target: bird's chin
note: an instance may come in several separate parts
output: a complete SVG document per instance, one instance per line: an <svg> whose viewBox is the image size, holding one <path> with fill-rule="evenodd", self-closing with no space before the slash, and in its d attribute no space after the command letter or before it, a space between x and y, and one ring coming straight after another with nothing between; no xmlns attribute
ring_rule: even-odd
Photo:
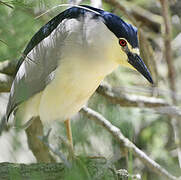
<svg viewBox="0 0 181 180"><path fill-rule="evenodd" d="M127 68L132 69L136 71L137 71L130 63L129 64L127 60L124 61L120 61L118 62L120 66L123 66Z"/></svg>

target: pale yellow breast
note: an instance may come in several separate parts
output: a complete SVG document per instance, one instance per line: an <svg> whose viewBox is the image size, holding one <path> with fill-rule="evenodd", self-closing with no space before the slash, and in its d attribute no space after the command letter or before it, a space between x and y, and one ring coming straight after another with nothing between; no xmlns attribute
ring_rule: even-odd
<svg viewBox="0 0 181 180"><path fill-rule="evenodd" d="M89 63L83 59L77 59L71 60L67 59L61 61L61 66L57 69L55 78L46 88L42 93L39 108L39 114L41 118L45 121L54 120L59 120L63 121L70 118L78 112L87 101L94 92L106 75L116 68L118 64L111 63L108 61L103 65L97 65L93 63Z"/></svg>

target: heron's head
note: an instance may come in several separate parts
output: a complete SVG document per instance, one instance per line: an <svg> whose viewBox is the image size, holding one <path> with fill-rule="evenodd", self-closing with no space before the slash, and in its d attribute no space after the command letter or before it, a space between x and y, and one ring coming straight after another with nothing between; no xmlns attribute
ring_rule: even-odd
<svg viewBox="0 0 181 180"><path fill-rule="evenodd" d="M92 9L100 13L104 23L107 27L114 35L114 45L112 48L113 52L117 53L114 60L118 62L121 65L126 66L130 68L135 69L139 72L151 83L153 83L153 81L150 73L148 69L141 58L139 54L139 49L137 33L137 28L125 22L119 17L113 14L99 9L93 8Z"/></svg>

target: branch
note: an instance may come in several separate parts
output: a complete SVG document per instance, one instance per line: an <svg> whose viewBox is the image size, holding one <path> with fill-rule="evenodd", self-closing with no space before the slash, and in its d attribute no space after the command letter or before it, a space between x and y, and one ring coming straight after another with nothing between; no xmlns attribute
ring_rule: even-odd
<svg viewBox="0 0 181 180"><path fill-rule="evenodd" d="M114 173L113 170L114 166L107 166L107 161L106 161L101 158L92 159L88 158L86 158L83 160L80 159L75 162L73 167L71 169L67 169L62 163L46 163L26 164L4 163L0 163L0 179L7 180L14 179L12 180L18 179L16 180L23 179L30 179L41 180L39 179L48 180L55 180L74 179L86 179L90 180L91 176L91 179L104 179L108 177L109 177L109 180L113 180L118 179L118 174ZM122 177L126 176L122 172ZM88 177L89 174L90 177Z"/></svg>
<svg viewBox="0 0 181 180"><path fill-rule="evenodd" d="M9 92L11 87L12 81L13 83L13 78L11 76L0 73L0 92Z"/></svg>
<svg viewBox="0 0 181 180"><path fill-rule="evenodd" d="M164 115L166 115L174 117L181 117L181 110L177 106L173 106L169 104L165 101L163 99L151 97L142 96L132 95L125 93L119 92L121 91L117 88L114 88L114 89L108 85L104 84L103 86L103 84L99 86L96 92L101 95L105 97L107 99L113 104L118 104L122 107L134 107L151 108L155 111L154 112Z"/></svg>
<svg viewBox="0 0 181 180"><path fill-rule="evenodd" d="M169 14L169 4L168 0L160 0L160 1L162 8L162 12L165 26L164 39L165 50L164 53L167 65L168 70L168 74L169 84L170 88L173 92L171 97L174 105L178 105L178 101L176 97L177 92L176 85L176 70L174 65L172 48L171 44L172 36L172 31L171 18ZM181 167L181 123L180 118L175 118L177 119L172 119L172 125L174 130L175 136L174 135L176 145L177 145L178 158L180 169Z"/></svg>
<svg viewBox="0 0 181 180"><path fill-rule="evenodd" d="M27 137L28 145L31 150L36 158L37 162L55 162L54 158L53 158L45 144L37 137L43 137L43 126L41 122L39 117L34 117L34 120L33 120L31 125L25 130L27 135Z"/></svg>
<svg viewBox="0 0 181 180"><path fill-rule="evenodd" d="M169 7L168 0L160 0L160 1L162 8L162 12L165 26L164 39L165 50L164 50L163 54L165 57L166 62L167 64L168 70L168 74L170 89L174 92L176 92L176 86L175 82L176 72L173 61L172 52L171 42L172 38L172 31L171 20L169 14ZM172 96L174 104L176 104L176 98L173 92Z"/></svg>
<svg viewBox="0 0 181 180"><path fill-rule="evenodd" d="M135 19L139 22L141 22L141 25L146 26L152 31L156 33L159 33L161 30L162 19L160 15L153 14L153 13L131 2L132 3L127 2L126 1L125 6L130 7L131 15L134 16Z"/></svg>
<svg viewBox="0 0 181 180"><path fill-rule="evenodd" d="M109 86L104 84L99 86L96 92L107 98L110 102L114 104L118 104L122 107L143 107L152 108L168 106L170 105L162 99L151 97L142 96L132 95L120 92L118 89L114 88L114 89Z"/></svg>
<svg viewBox="0 0 181 180"><path fill-rule="evenodd" d="M16 68L18 61L19 60L11 60L13 61L5 60L7 61L0 62L0 73L3 73L8 75L12 75L12 77L15 73Z"/></svg>
<svg viewBox="0 0 181 180"><path fill-rule="evenodd" d="M125 148L130 151L137 157L148 167L154 172L165 178L167 180L178 180L178 178L172 175L167 171L163 168L157 163L151 159L142 151L138 148L121 133L120 129L115 126L114 126L100 114L90 109L90 108L85 107L80 111L84 114L93 120L98 124L105 128L106 130L110 132L115 139Z"/></svg>
<svg viewBox="0 0 181 180"><path fill-rule="evenodd" d="M13 179L34 179L38 180L39 179L50 180L63 179L63 176L64 168L63 164L57 163L52 163L54 164L48 163L49 164L44 163L28 164L30 165L23 164L5 163L0 163L0 179L6 180ZM53 176L52 174L53 171Z"/></svg>
<svg viewBox="0 0 181 180"><path fill-rule="evenodd" d="M5 2L4 2L0 0L0 4L2 4L12 9L14 9L14 7Z"/></svg>

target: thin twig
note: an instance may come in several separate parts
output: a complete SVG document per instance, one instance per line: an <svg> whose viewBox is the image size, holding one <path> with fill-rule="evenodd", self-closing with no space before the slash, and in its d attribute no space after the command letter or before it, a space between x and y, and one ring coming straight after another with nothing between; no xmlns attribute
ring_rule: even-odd
<svg viewBox="0 0 181 180"><path fill-rule="evenodd" d="M0 4L6 5L8 7L12 9L14 9L14 7L5 2L4 2L0 0Z"/></svg>
<svg viewBox="0 0 181 180"><path fill-rule="evenodd" d="M61 159L67 168L71 168L71 165L67 159L63 154L63 153L59 151L61 150L55 149L54 149L52 145L48 142L49 135L51 131L51 129L49 129L49 130L45 136L39 136L39 138L52 152Z"/></svg>
<svg viewBox="0 0 181 180"><path fill-rule="evenodd" d="M114 126L100 114L96 112L89 108L85 107L80 111L84 114L106 129L106 130L110 132L114 138L116 138L121 145L128 150L129 150L137 157L147 166L154 172L165 178L167 180L178 180L178 178L172 175L157 163L146 155L145 153L138 148L121 133L120 129L115 126Z"/></svg>

